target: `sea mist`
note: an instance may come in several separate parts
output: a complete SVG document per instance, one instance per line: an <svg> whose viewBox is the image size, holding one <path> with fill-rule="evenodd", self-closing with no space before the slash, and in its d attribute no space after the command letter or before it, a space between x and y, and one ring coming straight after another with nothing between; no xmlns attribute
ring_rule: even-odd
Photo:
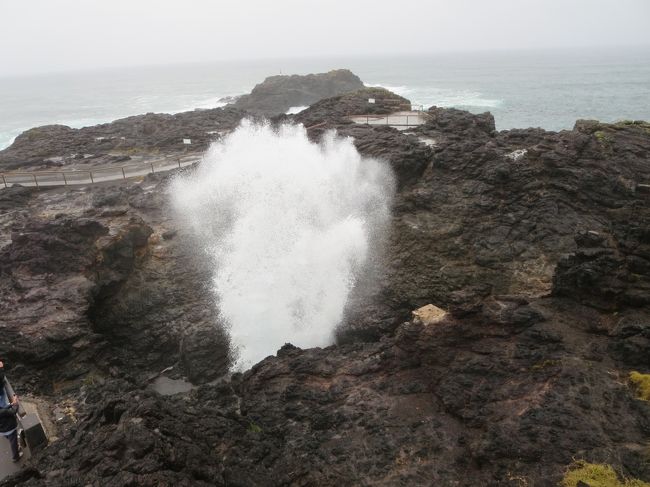
<svg viewBox="0 0 650 487"><path fill-rule="evenodd" d="M360 156L350 139L337 137L332 131L318 144L310 142L303 126L285 125L273 130L269 125L244 121L237 130L211 146L198 166L191 173L178 176L171 185L173 205L179 218L196 238L214 272L214 288L221 316L228 324L238 368L245 368L274 353L287 341L302 348L332 344L334 327L340 322L348 295L387 222L393 183L389 167L380 161Z"/></svg>

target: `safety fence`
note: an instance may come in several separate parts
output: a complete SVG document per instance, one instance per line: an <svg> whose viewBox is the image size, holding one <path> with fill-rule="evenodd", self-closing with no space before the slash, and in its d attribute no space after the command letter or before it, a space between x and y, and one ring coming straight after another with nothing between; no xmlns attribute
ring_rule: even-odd
<svg viewBox="0 0 650 487"><path fill-rule="evenodd" d="M142 163L116 166L95 167L86 169L55 170L22 172L8 172L0 173L0 188L6 188L16 185L35 187L69 186L93 184L128 179L190 166L202 160L196 155L186 156L179 157L166 157L158 159L152 159ZM429 115L422 110L416 110L412 105L409 112L401 112L385 115L353 115L349 117L353 122L371 125L386 125L401 128L416 126L424 123ZM307 131L326 126L326 121L306 128Z"/></svg>
<svg viewBox="0 0 650 487"><path fill-rule="evenodd" d="M374 114L352 115L348 117L355 123L370 125L384 125L398 128L402 128L418 126L426 123L428 116L427 112L414 111L407 113L399 113L384 115Z"/></svg>
<svg viewBox="0 0 650 487"><path fill-rule="evenodd" d="M7 188L14 185L37 187L81 185L120 180L144 176L148 174L163 172L192 165L198 162L200 158L195 156L185 157L153 159L142 163L118 166L109 166L84 169L76 169L56 171L10 172L0 173L0 178L1 187Z"/></svg>

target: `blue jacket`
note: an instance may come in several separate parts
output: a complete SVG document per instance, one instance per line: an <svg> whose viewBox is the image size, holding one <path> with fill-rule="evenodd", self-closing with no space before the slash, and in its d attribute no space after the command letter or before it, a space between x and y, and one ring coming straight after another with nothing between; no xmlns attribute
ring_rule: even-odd
<svg viewBox="0 0 650 487"><path fill-rule="evenodd" d="M16 416L18 409L18 405L8 405L8 406L0 408L0 433L3 433L11 431L17 427L17 421Z"/></svg>

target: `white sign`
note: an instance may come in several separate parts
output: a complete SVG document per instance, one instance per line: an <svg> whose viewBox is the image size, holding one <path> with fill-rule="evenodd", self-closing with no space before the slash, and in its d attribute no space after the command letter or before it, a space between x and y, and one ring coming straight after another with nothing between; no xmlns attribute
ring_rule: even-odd
<svg viewBox="0 0 650 487"><path fill-rule="evenodd" d="M373 98L369 98L368 101L368 103L372 103L373 105L375 103L375 99Z"/></svg>
<svg viewBox="0 0 650 487"><path fill-rule="evenodd" d="M191 145L191 139L183 139L183 144L187 145Z"/></svg>

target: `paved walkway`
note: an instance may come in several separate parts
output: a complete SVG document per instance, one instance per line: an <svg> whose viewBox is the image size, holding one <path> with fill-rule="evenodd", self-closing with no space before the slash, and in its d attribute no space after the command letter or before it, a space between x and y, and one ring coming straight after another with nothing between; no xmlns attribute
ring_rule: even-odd
<svg viewBox="0 0 650 487"><path fill-rule="evenodd" d="M192 165L200 161L201 157L194 154L177 158L170 158L152 159L141 163L122 166L111 166L53 171L10 172L0 173L0 190L18 184L23 186L38 187L73 186L115 181L144 176L151 173L167 172L175 169ZM424 124L427 119L427 113L420 111L401 111L385 115L357 115L348 117L356 123L371 125L386 125L402 130ZM320 124L307 128L307 130L320 126Z"/></svg>
<svg viewBox="0 0 650 487"><path fill-rule="evenodd" d="M15 464L12 460L12 454L9 441L5 437L0 437L0 480L19 471L24 465L30 456L29 448L25 447L23 450L24 454L20 461ZM21 405L25 413L38 414L38 409L35 403L28 400L22 400Z"/></svg>
<svg viewBox="0 0 650 487"><path fill-rule="evenodd" d="M141 163L123 166L109 166L84 169L77 169L54 171L12 172L0 173L0 189L18 184L23 186L40 187L67 186L83 185L120 180L143 176L153 173L167 172L178 168L190 166L200 161L200 157L194 156L189 157L156 159Z"/></svg>
<svg viewBox="0 0 650 487"><path fill-rule="evenodd" d="M19 471L29 457L29 450L25 447L23 457L19 462L15 463L12 460L12 455L9 441L5 438L1 436L0 441L0 480Z"/></svg>

